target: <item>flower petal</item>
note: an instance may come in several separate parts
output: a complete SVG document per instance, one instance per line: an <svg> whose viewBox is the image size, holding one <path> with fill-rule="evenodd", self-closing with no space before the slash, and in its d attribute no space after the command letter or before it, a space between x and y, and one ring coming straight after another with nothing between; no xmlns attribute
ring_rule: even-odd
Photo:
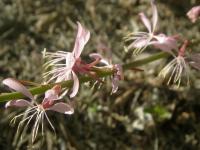
<svg viewBox="0 0 200 150"><path fill-rule="evenodd" d="M73 84L72 93L70 94L70 98L74 97L78 92L79 86L79 80L76 74L72 71L72 76L74 83Z"/></svg>
<svg viewBox="0 0 200 150"><path fill-rule="evenodd" d="M118 84L119 80L115 75L112 80L112 89L111 94L114 93L116 93L118 89Z"/></svg>
<svg viewBox="0 0 200 150"><path fill-rule="evenodd" d="M8 86L10 88L16 91L21 93L26 96L32 100L34 99L33 95L29 92L27 88L18 81L12 78L8 78L3 80L3 84Z"/></svg>
<svg viewBox="0 0 200 150"><path fill-rule="evenodd" d="M57 112L66 114L70 115L74 113L74 108L70 105L66 103L60 102L61 103L57 103L52 106L53 107L48 108L48 110L52 110Z"/></svg>
<svg viewBox="0 0 200 150"><path fill-rule="evenodd" d="M158 21L158 15L157 8L155 4L155 0L151 0L151 4L153 12L152 21L153 26L152 29L153 27L152 32L154 32Z"/></svg>
<svg viewBox="0 0 200 150"><path fill-rule="evenodd" d="M65 71L59 73L57 77L56 82L57 83L62 81L71 80L71 74L72 70L71 69L69 70L66 69Z"/></svg>
<svg viewBox="0 0 200 150"><path fill-rule="evenodd" d="M113 76L112 83L112 92L110 93L116 93L116 92L118 89L118 84L119 80L123 80L124 78L123 70L121 65L120 64L117 64L113 65L113 66L116 71Z"/></svg>
<svg viewBox="0 0 200 150"><path fill-rule="evenodd" d="M61 94L61 86L60 85L56 85L51 89L50 89L45 92L45 96L44 100L57 100L59 97L60 92Z"/></svg>
<svg viewBox="0 0 200 150"><path fill-rule="evenodd" d="M20 99L16 100L12 100L7 102L5 106L5 108L6 108L14 106L19 107L32 106L32 104L28 101L23 99Z"/></svg>
<svg viewBox="0 0 200 150"><path fill-rule="evenodd" d="M57 92L56 94L54 90L50 89L51 90L47 90L45 93L45 99L49 99L54 100L58 99L58 95Z"/></svg>
<svg viewBox="0 0 200 150"><path fill-rule="evenodd" d="M66 54L66 58L65 56L66 62L66 67L67 69L71 69L74 65L76 61L75 57L74 59L74 54L73 53L70 53Z"/></svg>
<svg viewBox="0 0 200 150"><path fill-rule="evenodd" d="M176 41L175 37L171 36L167 36L164 34L160 34L153 37L158 41L153 41L149 43L149 44L154 46L164 51L168 51L168 52L174 49L175 50L179 49L178 48L177 43L177 39Z"/></svg>
<svg viewBox="0 0 200 150"><path fill-rule="evenodd" d="M78 29L75 42L73 50L73 52L72 52L74 56L76 59L80 57L81 54L84 47L88 41L90 37L90 33L87 29L83 28L83 26L78 22L77 21L78 27Z"/></svg>
<svg viewBox="0 0 200 150"><path fill-rule="evenodd" d="M45 92L45 96L42 102L42 105L44 109L48 108L52 106L55 100L59 100L60 96L59 98L59 94L61 93L61 89L62 90L60 85L56 85L51 89L50 89Z"/></svg>
<svg viewBox="0 0 200 150"><path fill-rule="evenodd" d="M162 43L162 44L157 41L150 43L155 47L163 51L164 51L168 52L172 50L171 47L168 47L170 46L164 43Z"/></svg>
<svg viewBox="0 0 200 150"><path fill-rule="evenodd" d="M124 80L123 68L122 67L120 64L115 64L114 67L117 71L116 74L120 80Z"/></svg>
<svg viewBox="0 0 200 150"><path fill-rule="evenodd" d="M147 28L150 33L152 32L151 27L150 21L149 20L144 13L139 13L140 18L144 24Z"/></svg>

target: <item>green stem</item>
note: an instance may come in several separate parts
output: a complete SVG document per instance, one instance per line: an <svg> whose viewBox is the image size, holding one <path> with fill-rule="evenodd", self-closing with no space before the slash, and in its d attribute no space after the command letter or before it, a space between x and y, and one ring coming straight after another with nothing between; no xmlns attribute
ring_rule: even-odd
<svg viewBox="0 0 200 150"><path fill-rule="evenodd" d="M125 64L123 64L123 69L125 70L140 66L144 65L151 62L158 60L165 57L169 56L169 54L167 53L162 52L155 54L149 57L139 60ZM59 83L55 83L51 84L38 86L33 88L30 88L29 91L34 95L42 94L43 93L47 90L53 87L54 85L59 84L64 88L68 88L72 86L73 82L74 81L70 80L68 81L64 81ZM19 99L24 97L25 96L18 92L14 92L10 93L6 93L0 94L0 102L3 102L15 99ZM101 68L94 68L94 71L97 73L98 77L103 77L107 76L112 75L113 71L112 68L109 68L103 67ZM95 78L89 77L84 76L79 78L81 84L82 83L87 82L92 80Z"/></svg>

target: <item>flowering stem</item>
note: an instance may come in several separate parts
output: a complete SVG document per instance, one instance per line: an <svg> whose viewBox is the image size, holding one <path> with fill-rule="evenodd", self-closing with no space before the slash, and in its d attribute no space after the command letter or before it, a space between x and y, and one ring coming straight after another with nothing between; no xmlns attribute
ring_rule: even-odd
<svg viewBox="0 0 200 150"><path fill-rule="evenodd" d="M125 64L122 65L124 70L130 69L136 67L144 65L149 63L160 59L169 56L169 54L167 53L161 52L156 54L155 54L149 57L139 60ZM72 86L73 82L74 81L70 80L68 81L63 81L59 83L48 84L46 85L42 85L35 87L29 89L30 92L34 95L42 94L43 93L47 90L53 87L54 85L59 84L63 87L68 88ZM18 92L13 92L11 93L6 93L0 94L0 102L3 102L11 100L23 98L25 96ZM102 67L100 68L93 68L93 72L94 71L97 73L98 77L103 77L107 76L112 75L114 69L106 67ZM82 83L94 80L92 79L94 78L87 76L83 76L79 78L80 82L81 83Z"/></svg>

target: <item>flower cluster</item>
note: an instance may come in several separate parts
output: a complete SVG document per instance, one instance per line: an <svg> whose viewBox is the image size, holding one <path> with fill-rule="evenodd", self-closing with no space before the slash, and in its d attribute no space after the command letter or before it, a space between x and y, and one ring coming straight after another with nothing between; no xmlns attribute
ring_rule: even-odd
<svg viewBox="0 0 200 150"><path fill-rule="evenodd" d="M74 45L72 52L59 51L55 52L48 52L44 51L43 56L48 60L44 65L45 71L46 71L43 75L45 84L49 84L51 83L56 85L53 88L46 91L43 99L41 103L38 103L36 99L29 91L25 86L18 81L14 79L10 78L3 80L3 84L16 91L21 93L29 99L27 100L23 99L19 99L8 101L5 106L6 108L11 107L27 107L26 111L16 116L12 120L14 123L17 118L24 116L26 119L21 120L18 126L18 128L26 122L26 127L35 117L35 122L33 126L32 135L32 143L35 140L41 123L42 129L43 134L43 121L46 117L46 119L54 131L54 127L47 115L47 111L54 111L70 115L74 113L74 107L69 103L63 102L62 98L68 93L68 89L61 87L60 82L66 81L73 80L73 86L70 94L69 95L70 98L74 97L78 93L79 87L79 80L78 76L81 74L87 75L99 82L101 82L97 75L93 70L93 67L103 62L103 67L109 69L113 71L112 80L112 93L116 92L118 88L118 81L123 79L122 67L118 64L110 64L102 58L104 57L97 54L88 56L94 61L88 63L82 60L80 56L85 46L90 38L90 32L86 29L78 22L78 29Z"/></svg>
<svg viewBox="0 0 200 150"><path fill-rule="evenodd" d="M186 52L186 48L188 45L188 40L184 40L184 41L183 45L179 48L178 47L178 41L180 38L178 35L168 36L167 35L162 33L157 34L155 33L157 22L158 24L158 13L157 8L155 4L155 0L151 0L151 4L153 13L151 22L147 17L146 17L144 13L140 13L139 16L143 23L146 27L148 31L149 32L135 32L128 35L128 36L124 39L130 43L127 48L128 50L130 49L134 49L134 54L138 54L142 52L149 46L153 46L158 49L162 51L167 52L175 58L160 71L159 76L164 78L168 77L168 84L173 83L179 86L180 86L182 79L182 77L186 78L187 82L188 85L189 83L190 70L189 65L190 65L195 68L199 70L200 70L200 62L199 54L193 54L188 56ZM200 6L196 6L191 9L187 14L187 16L193 21L191 22L195 22L200 15Z"/></svg>
<svg viewBox="0 0 200 150"><path fill-rule="evenodd" d="M72 90L70 97L74 97L78 92L79 86L79 80L77 74L86 74L98 80L98 78L94 72L92 72L92 67L93 67L102 61L102 57L92 57L96 60L90 63L86 63L86 62L82 60L80 56L82 52L90 37L90 32L86 29L78 22L78 29L74 46L72 52L59 51L57 52L45 52L45 53L44 57L50 61L46 62L45 67L48 71L49 67L50 69L51 70L44 73L44 78L48 78L47 83L53 82L57 83L62 81L71 80L71 78L74 82ZM106 64L104 65L108 67L111 67Z"/></svg>
<svg viewBox="0 0 200 150"><path fill-rule="evenodd" d="M53 130L55 130L47 114L48 111L53 111L69 115L74 114L74 106L69 102L65 102L63 98L65 96L69 93L69 97L72 98L76 96L79 90L80 83L79 79L79 75L85 75L92 78L97 82L102 82L95 69L109 69L111 73L112 87L111 93L115 93L118 89L118 82L124 79L123 68L120 64L114 64L107 60L101 55L97 53L88 54L91 62L84 61L81 57L83 50L90 38L90 31L82 26L78 21L77 24L77 32L74 44L73 50L70 52L63 51L49 52L44 51L43 55L46 62L44 65L45 71L43 75L45 85L48 84L53 88L47 90L44 95L44 98L40 101L21 83L15 79L9 78L3 80L3 84L7 86L11 89L22 94L27 99L14 99L6 103L5 107L27 107L26 111L14 117L12 120L13 123L18 118L23 116L25 118L18 124L18 130L23 124L29 125L29 123L35 119L32 132L32 143L36 138L37 134L40 127L41 126L43 134L43 122L45 118ZM128 35L125 39L130 44L127 46L127 50L134 49L134 54L138 54L144 51L148 46L152 46L162 51L167 52L173 56L173 60L170 62L160 71L159 76L164 78L168 77L168 84L172 83L175 84L180 85L183 77L186 78L187 83L189 84L190 66L200 71L200 54L188 54L187 47L189 43L188 40L182 40L178 35L171 35L169 36L163 33L156 33L158 21L158 11L154 0L151 0L152 14L152 20L148 19L143 12L139 14L139 16L144 25L147 29L147 32L135 32ZM200 15L200 5L191 9L187 14L194 23ZM68 88L62 87L62 83L70 80L74 81L70 93ZM178 45L179 42L182 42L181 46Z"/></svg>

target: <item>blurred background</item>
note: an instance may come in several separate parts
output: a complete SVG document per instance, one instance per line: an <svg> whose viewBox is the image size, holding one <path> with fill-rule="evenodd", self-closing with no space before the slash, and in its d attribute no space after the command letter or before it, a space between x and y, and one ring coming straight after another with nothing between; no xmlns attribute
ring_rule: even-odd
<svg viewBox="0 0 200 150"><path fill-rule="evenodd" d="M89 83L83 84L78 95L72 101L76 102L75 114L71 116L67 116L60 114L47 113L56 129L56 135L45 120L45 133L43 137L39 131L37 140L31 145L31 123L28 128L24 128L20 131L21 137L16 134L17 126L18 122L14 125L9 124L12 117L23 110L14 108L5 110L4 103L0 103L0 149L5 150L41 149L54 150L163 150L195 150L200 149L200 74L194 70L191 70L192 75L191 80L191 86L181 86L178 90L168 87L157 76L159 72L163 67L171 58L157 61L140 67L144 72L137 72L130 70L125 72L125 80L120 83L119 91L111 96L111 83L108 78L107 83L98 88ZM124 46L123 37L131 32L138 31L147 31L139 19L138 13L143 11L147 16L151 16L152 12L149 0L33 0L0 0L0 81L5 78L10 77L20 79L33 81L37 83L42 83L42 52L45 47L50 51L55 51L59 50L70 51L72 50L76 33L76 22L78 21L91 31L91 38L84 50L83 57L87 57L89 53L94 52L102 53L106 57L112 57L113 63L124 63L128 62L155 54L158 50L151 49L151 47L139 56L134 57L129 53L124 53ZM195 52L200 52L200 25L198 20L195 24L191 23L186 16L187 11L193 6L200 4L199 0L157 0L157 4L159 16L159 21L157 31L172 35L179 34L184 39L190 39L190 44L188 50ZM9 92L1 84L0 92Z"/></svg>

